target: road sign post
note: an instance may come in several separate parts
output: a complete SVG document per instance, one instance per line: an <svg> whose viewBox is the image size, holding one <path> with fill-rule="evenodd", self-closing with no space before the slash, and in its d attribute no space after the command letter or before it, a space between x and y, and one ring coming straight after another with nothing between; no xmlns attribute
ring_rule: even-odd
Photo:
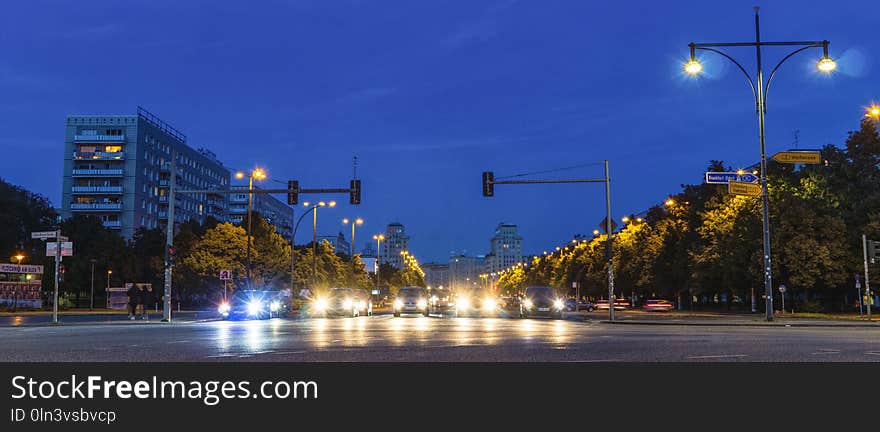
<svg viewBox="0 0 880 432"><path fill-rule="evenodd" d="M53 296L53 324L59 324L58 315L59 284L59 270L62 254L62 247L56 247L55 250L54 293ZM56 232L55 236L56 240L61 238L61 231L59 228Z"/></svg>
<svg viewBox="0 0 880 432"><path fill-rule="evenodd" d="M856 274L855 277L855 286L857 290L857 296L858 294L857 300L859 307L859 316L861 317L863 314L863 303L861 289L861 285L858 274Z"/></svg>
<svg viewBox="0 0 880 432"><path fill-rule="evenodd" d="M785 307L784 303L785 297L786 287L783 283L782 285L780 285L778 289L781 294L781 310L784 314L785 310Z"/></svg>
<svg viewBox="0 0 880 432"><path fill-rule="evenodd" d="M230 279L231 281L231 270L221 270L218 278L224 282L224 301L227 300L227 284Z"/></svg>

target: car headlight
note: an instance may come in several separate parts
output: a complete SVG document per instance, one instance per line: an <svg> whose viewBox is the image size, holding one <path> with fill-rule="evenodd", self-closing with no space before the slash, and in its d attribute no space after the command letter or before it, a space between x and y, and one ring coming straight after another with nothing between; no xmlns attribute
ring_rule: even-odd
<svg viewBox="0 0 880 432"><path fill-rule="evenodd" d="M228 314L230 310L231 309L229 304L224 302L218 308L218 312L221 314Z"/></svg>
<svg viewBox="0 0 880 432"><path fill-rule="evenodd" d="M494 299L490 298L488 298L483 300L483 309L487 311L490 311L495 309L497 305L497 303Z"/></svg>
<svg viewBox="0 0 880 432"><path fill-rule="evenodd" d="M431 300L432 302L436 302L440 299L436 296L437 295L433 296L432 295Z"/></svg>
<svg viewBox="0 0 880 432"><path fill-rule="evenodd" d="M260 313L263 307L263 305L262 301L258 300L252 300L248 302L247 306L247 310L249 315L256 315Z"/></svg>
<svg viewBox="0 0 880 432"><path fill-rule="evenodd" d="M353 301L350 299L345 299L343 303L343 308L348 309L352 308L353 306Z"/></svg>
<svg viewBox="0 0 880 432"><path fill-rule="evenodd" d="M423 299L418 301L417 306L420 309L425 309L427 306L427 301Z"/></svg>
<svg viewBox="0 0 880 432"><path fill-rule="evenodd" d="M522 304L523 304L524 308L529 309L531 309L533 306L533 302L529 299L525 299Z"/></svg>
<svg viewBox="0 0 880 432"><path fill-rule="evenodd" d="M272 301L270 304L270 311L275 312L276 312L280 309L281 305L279 301Z"/></svg>
<svg viewBox="0 0 880 432"><path fill-rule="evenodd" d="M554 306L555 308L560 310L564 308L564 302L560 299L556 299L554 302Z"/></svg>
<svg viewBox="0 0 880 432"><path fill-rule="evenodd" d="M395 299L393 305L395 309L399 309L402 308L403 304L403 303L401 300L397 299Z"/></svg>
<svg viewBox="0 0 880 432"><path fill-rule="evenodd" d="M319 312L325 311L327 308L327 300L322 298L319 298L314 301L314 308Z"/></svg>
<svg viewBox="0 0 880 432"><path fill-rule="evenodd" d="M458 309L465 310L467 310L470 306L470 301L467 297L458 298L456 304Z"/></svg>

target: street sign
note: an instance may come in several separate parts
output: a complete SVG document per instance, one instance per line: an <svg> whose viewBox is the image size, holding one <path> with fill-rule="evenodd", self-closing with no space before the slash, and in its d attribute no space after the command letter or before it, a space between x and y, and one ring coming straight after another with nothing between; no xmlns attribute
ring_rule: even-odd
<svg viewBox="0 0 880 432"><path fill-rule="evenodd" d="M753 183L759 179L756 175L749 173L740 174L736 172L705 172L705 183L710 184L727 184L731 181L736 181L748 183Z"/></svg>
<svg viewBox="0 0 880 432"><path fill-rule="evenodd" d="M73 256L73 242L61 242L61 256ZM57 242L46 242L46 255L48 256L55 257L56 254Z"/></svg>
<svg viewBox="0 0 880 432"><path fill-rule="evenodd" d="M225 281L231 280L231 271L229 270L221 270L219 274L219 279Z"/></svg>
<svg viewBox="0 0 880 432"><path fill-rule="evenodd" d="M785 293L786 291L786 286L784 285L780 285L779 288L778 288L781 293Z"/></svg>
<svg viewBox="0 0 880 432"><path fill-rule="evenodd" d="M31 233L32 237L32 239L44 239L55 238L55 237L57 233L56 231L46 231L42 232L33 232Z"/></svg>
<svg viewBox="0 0 880 432"><path fill-rule="evenodd" d="M576 282L572 282L572 288L576 288L578 287L578 283Z"/></svg>
<svg viewBox="0 0 880 432"><path fill-rule="evenodd" d="M757 184L753 183L749 183L734 181L730 181L728 184L728 193L736 195L750 196L754 197L761 196L762 190L761 186Z"/></svg>
<svg viewBox="0 0 880 432"><path fill-rule="evenodd" d="M804 164L817 164L821 163L821 155L819 151L784 151L775 154L772 158L775 161L781 163Z"/></svg>
<svg viewBox="0 0 880 432"><path fill-rule="evenodd" d="M607 219L609 218L605 217L600 223L600 229L607 234ZM612 231L616 230L617 226L618 226L616 223L612 218L611 223L611 227Z"/></svg>

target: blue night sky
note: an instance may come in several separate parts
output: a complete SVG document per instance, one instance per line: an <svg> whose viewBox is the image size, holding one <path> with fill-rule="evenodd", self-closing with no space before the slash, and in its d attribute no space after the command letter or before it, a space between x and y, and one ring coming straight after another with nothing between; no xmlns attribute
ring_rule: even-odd
<svg viewBox="0 0 880 432"><path fill-rule="evenodd" d="M753 1L621 2L496 0L440 1L60 1L9 1L0 15L0 147L0 177L45 195L60 205L64 118L67 114L133 114L140 104L188 135L191 146L213 149L227 166L240 169L262 165L274 180L299 179L302 187L347 187L356 154L363 186L363 205L353 208L342 195L335 198L343 205L319 213L320 234L336 233L342 217L362 216L367 222L359 231L358 246L392 220L402 222L411 236L411 251L422 261L445 261L450 252L486 253L496 223L518 223L527 253L536 253L571 239L574 233L590 233L604 216L604 188L598 184L550 186L497 186L494 199L480 196L480 171L492 170L501 176L611 160L613 216L641 212L679 190L682 183L700 183L709 159L721 159L736 168L758 161L757 124L748 87L740 72L718 56L703 55L706 77L686 79L680 70L690 42L753 41ZM811 7L804 1L764 1L761 17L764 40L828 40L840 68L829 78L813 71L821 50L811 50L788 61L776 79L767 105L768 154L792 147L797 129L801 149L844 143L847 132L858 127L863 107L880 98L877 51L879 2L841 1ZM600 165L547 175L601 178ZM729 51L754 71L754 49ZM768 47L764 66L770 68L787 52ZM311 230L299 230L298 242L307 242Z"/></svg>

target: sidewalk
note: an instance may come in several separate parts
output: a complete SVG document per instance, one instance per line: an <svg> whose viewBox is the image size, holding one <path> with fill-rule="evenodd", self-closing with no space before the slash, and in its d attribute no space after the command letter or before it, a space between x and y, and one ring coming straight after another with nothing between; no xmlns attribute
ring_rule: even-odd
<svg viewBox="0 0 880 432"><path fill-rule="evenodd" d="M867 321L866 317L860 317L856 314L816 314L806 313L800 314L794 313L776 314L771 322L766 321L763 313L691 312L687 311L647 312L638 310L615 311L615 321L609 321L608 311L578 312L585 321L596 322L617 325L659 325L714 326L748 326L765 327L769 326L786 327L843 327L880 328L880 316L875 316L871 322ZM568 312L569 316L576 312Z"/></svg>
<svg viewBox="0 0 880 432"><path fill-rule="evenodd" d="M113 325L160 323L163 317L162 311L148 313L149 320L130 320L126 311L95 310L90 312L87 309L83 311L75 310L59 311L59 320L62 325L109 324ZM9 326L15 327L48 325L52 325L52 311L30 311L21 313L5 312L0 315L0 327ZM213 311L172 311L172 320L179 322L191 322L215 319L217 314Z"/></svg>

